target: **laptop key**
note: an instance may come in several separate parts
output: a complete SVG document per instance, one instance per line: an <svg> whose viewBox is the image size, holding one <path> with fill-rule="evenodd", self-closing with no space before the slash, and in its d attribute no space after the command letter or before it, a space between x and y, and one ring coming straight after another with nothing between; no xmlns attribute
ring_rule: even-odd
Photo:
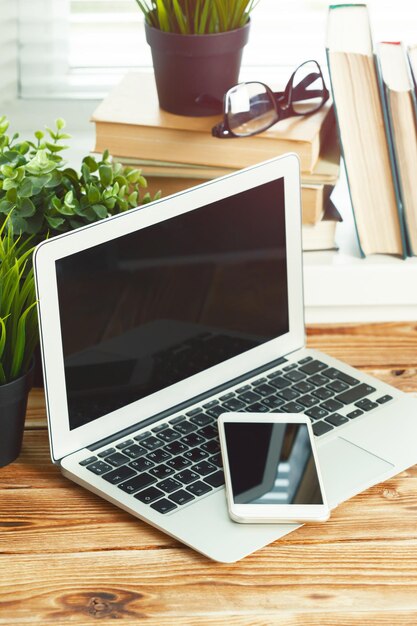
<svg viewBox="0 0 417 626"><path fill-rule="evenodd" d="M216 418L220 416L221 414L226 412L226 409L222 406L216 406L212 408L207 410L206 413L212 417Z"/></svg>
<svg viewBox="0 0 417 626"><path fill-rule="evenodd" d="M190 421L198 426L201 427L213 422L213 418L203 413L200 413L200 414L191 418Z"/></svg>
<svg viewBox="0 0 417 626"><path fill-rule="evenodd" d="M208 409L219 404L219 400L212 400L202 405L204 409Z"/></svg>
<svg viewBox="0 0 417 626"><path fill-rule="evenodd" d="M218 428L212 425L208 425L200 429L197 434L204 437L206 439L212 439L216 437L218 437Z"/></svg>
<svg viewBox="0 0 417 626"><path fill-rule="evenodd" d="M263 377L256 379L253 381L251 381L251 384L256 387L257 386L261 384L263 384L267 382L267 378Z"/></svg>
<svg viewBox="0 0 417 626"><path fill-rule="evenodd" d="M197 482L193 483L187 487L187 490L197 497L205 494L211 491L212 487L205 483L201 481L195 481Z"/></svg>
<svg viewBox="0 0 417 626"><path fill-rule="evenodd" d="M333 429L333 426L325 422L321 421L314 423L312 426L313 431L315 436L320 436L328 432Z"/></svg>
<svg viewBox="0 0 417 626"><path fill-rule="evenodd" d="M224 474L223 470L219 470L215 473L205 477L204 481L211 485L213 487L218 487L224 484Z"/></svg>
<svg viewBox="0 0 417 626"><path fill-rule="evenodd" d="M164 498L150 505L153 509L162 514L168 513L169 512L177 508L177 506L172 502Z"/></svg>
<svg viewBox="0 0 417 626"><path fill-rule="evenodd" d="M181 456L179 456L174 458L167 461L167 464L175 470L180 470L191 465L191 461Z"/></svg>
<svg viewBox="0 0 417 626"><path fill-rule="evenodd" d="M134 497L138 500L146 504L149 504L160 498L165 495L163 491L155 487L151 487L147 489L136 494Z"/></svg>
<svg viewBox="0 0 417 626"><path fill-rule="evenodd" d="M114 467L118 467L126 463L131 459L123 454L117 452L107 457L106 456L106 461L109 463Z"/></svg>
<svg viewBox="0 0 417 626"><path fill-rule="evenodd" d="M202 461L202 462L194 464L192 470L203 476L213 473L217 469L216 466L215 466L210 463L206 461Z"/></svg>
<svg viewBox="0 0 417 626"><path fill-rule="evenodd" d="M222 462L222 458L220 453L217 453L209 458L209 461L217 467L223 468Z"/></svg>
<svg viewBox="0 0 417 626"><path fill-rule="evenodd" d="M175 479L181 482L181 483L186 484L190 483L200 478L198 474L190 470L187 469L183 471L176 474Z"/></svg>
<svg viewBox="0 0 417 626"><path fill-rule="evenodd" d="M194 448L194 449L188 451L184 453L184 457L187 458L193 462L197 462L204 459L208 456L207 452L198 448Z"/></svg>
<svg viewBox="0 0 417 626"><path fill-rule="evenodd" d="M227 401L223 403L223 412L228 411L238 411L244 408L245 408L245 403L240 400L236 398Z"/></svg>
<svg viewBox="0 0 417 626"><path fill-rule="evenodd" d="M334 413L334 414L328 416L325 421L337 427L349 422L349 420L347 417L343 416L338 413Z"/></svg>
<svg viewBox="0 0 417 626"><path fill-rule="evenodd" d="M125 482L120 483L118 486L120 489L127 493L135 493L140 490L156 482L156 479L148 473L142 473L137 475L133 478Z"/></svg>
<svg viewBox="0 0 417 626"><path fill-rule="evenodd" d="M253 391L248 391L246 392L238 395L238 399L245 403L251 403L261 399L261 396ZM273 391L275 391L275 388L273 388Z"/></svg>
<svg viewBox="0 0 417 626"><path fill-rule="evenodd" d="M176 432L177 431L170 428L167 428L157 434L158 438L167 443L171 442L180 437L180 433ZM188 423L190 426L189 421Z"/></svg>
<svg viewBox="0 0 417 626"><path fill-rule="evenodd" d="M299 370L304 373L310 375L315 374L324 370L328 368L328 366L324 363L318 360L312 360L305 364L300 367Z"/></svg>
<svg viewBox="0 0 417 626"><path fill-rule="evenodd" d="M151 436L147 438L140 441L140 444L148 450L151 451L163 445L163 442L158 438L154 436Z"/></svg>
<svg viewBox="0 0 417 626"><path fill-rule="evenodd" d="M152 461L146 458L142 457L140 458L135 460L130 463L129 462L129 466L139 472L141 472L145 471L149 469L155 465Z"/></svg>
<svg viewBox="0 0 417 626"><path fill-rule="evenodd" d="M278 395L284 399L285 400L289 401L299 397L301 394L297 391L292 388L289 388L279 392Z"/></svg>
<svg viewBox="0 0 417 626"><path fill-rule="evenodd" d="M253 412L264 413L269 412L269 411L268 407L263 404L262 405L260 402L256 402L246 407L245 411L248 412Z"/></svg>
<svg viewBox="0 0 417 626"><path fill-rule="evenodd" d="M280 407L285 402L283 399L276 396L268 396L262 400L262 404L264 404L269 410L273 410L276 408Z"/></svg>
<svg viewBox="0 0 417 626"><path fill-rule="evenodd" d="M335 368L329 368L323 372L326 377L334 379L338 379L344 382L350 386L353 386L359 383L359 380L358 380L343 372Z"/></svg>
<svg viewBox="0 0 417 626"><path fill-rule="evenodd" d="M194 500L194 496L190 493L182 489L169 495L169 499L170 499L174 502L179 505L182 505Z"/></svg>
<svg viewBox="0 0 417 626"><path fill-rule="evenodd" d="M389 395L384 395L376 400L377 403L379 404L383 404L393 399L393 397Z"/></svg>
<svg viewBox="0 0 417 626"><path fill-rule="evenodd" d="M337 411L342 408L343 408L344 405L340 402L334 399L329 399L321 404L320 407L331 412L333 412Z"/></svg>
<svg viewBox="0 0 417 626"><path fill-rule="evenodd" d="M270 384L279 389L283 389L287 387L291 384L291 381L287 380L281 376L279 376L275 378L270 380L269 383Z"/></svg>
<svg viewBox="0 0 417 626"><path fill-rule="evenodd" d="M173 425L178 423L185 419L185 416L181 415L170 420L169 423Z"/></svg>
<svg viewBox="0 0 417 626"><path fill-rule="evenodd" d="M364 411L360 410L361 409L357 409L347 414L347 418L348 416L350 419L354 419L359 416L364 414Z"/></svg>
<svg viewBox="0 0 417 626"><path fill-rule="evenodd" d="M378 404L369 400L370 399L365 398L355 403L355 406L365 411L369 411L379 406Z"/></svg>
<svg viewBox="0 0 417 626"><path fill-rule="evenodd" d="M99 453L98 452L98 457L103 458L107 456L116 452L117 451L116 448L108 448L103 451Z"/></svg>
<svg viewBox="0 0 417 626"><path fill-rule="evenodd" d="M309 362L313 360L313 357L309 356L306 357L298 361L299 366L300 365L304 365L304 364Z"/></svg>
<svg viewBox="0 0 417 626"><path fill-rule="evenodd" d="M101 475L111 470L112 466L107 464L103 461L98 461L97 459L97 461L90 464L85 468L97 475ZM92 458L94 459L95 457L89 457L91 458L86 460L88 461Z"/></svg>
<svg viewBox="0 0 417 626"><path fill-rule="evenodd" d="M326 388L327 387L321 387L312 392L312 394L321 400L325 400L336 395L331 390Z"/></svg>
<svg viewBox="0 0 417 626"><path fill-rule="evenodd" d="M181 434L185 435L194 431L197 429L197 426L189 421L184 421L174 426L175 430L178 431L178 437L182 436L181 435Z"/></svg>
<svg viewBox="0 0 417 626"><path fill-rule="evenodd" d="M116 448L120 450L121 450L134 444L134 441L131 439L127 440L126 440L116 445Z"/></svg>
<svg viewBox="0 0 417 626"><path fill-rule="evenodd" d="M124 481L130 478L136 474L136 471L129 466L125 465L107 473L102 476L106 481L112 484L116 484L120 482Z"/></svg>
<svg viewBox="0 0 417 626"><path fill-rule="evenodd" d="M284 372L285 371L289 371L294 369L297 368L297 363L292 363L282 368Z"/></svg>
<svg viewBox="0 0 417 626"><path fill-rule="evenodd" d="M293 401L283 405L280 410L290 413L297 413L302 412L306 409L303 405L299 404Z"/></svg>
<svg viewBox="0 0 417 626"><path fill-rule="evenodd" d="M292 386L294 387L292 388L304 394L311 392L311 391L316 388L310 383L303 380Z"/></svg>
<svg viewBox="0 0 417 626"><path fill-rule="evenodd" d="M137 458L146 454L147 450L141 446L138 445L133 443L134 444L130 446L123 449L123 453L133 459Z"/></svg>
<svg viewBox="0 0 417 626"><path fill-rule="evenodd" d="M182 442L190 447L194 447L203 443L204 443L204 438L199 435L195 433L191 433L182 437L181 442Z"/></svg>
<svg viewBox="0 0 417 626"><path fill-rule="evenodd" d="M337 393L343 392L344 391L349 388L348 384L340 380L336 379L327 385L327 388Z"/></svg>
<svg viewBox="0 0 417 626"><path fill-rule="evenodd" d="M324 376L320 374L316 374L311 376L306 380L311 383L318 387L328 383L329 379Z"/></svg>
<svg viewBox="0 0 417 626"><path fill-rule="evenodd" d="M159 479L160 478L164 478L174 473L174 469L165 464L161 464L149 470L149 473Z"/></svg>
<svg viewBox="0 0 417 626"><path fill-rule="evenodd" d="M196 415L201 412L201 407L198 407L186 412L186 414L188 417L192 417L192 416Z"/></svg>
<svg viewBox="0 0 417 626"><path fill-rule="evenodd" d="M328 415L329 412L319 407L314 407L310 409L308 409L305 413L306 415L310 417L314 420L317 420L323 418Z"/></svg>
<svg viewBox="0 0 417 626"><path fill-rule="evenodd" d="M297 403L301 404L305 407L309 408L320 402L320 400L312 395L307 394L297 399Z"/></svg>
<svg viewBox="0 0 417 626"><path fill-rule="evenodd" d="M353 403L372 393L377 390L375 388L369 385L362 383L336 396L334 399L344 404L348 404Z"/></svg>
<svg viewBox="0 0 417 626"><path fill-rule="evenodd" d="M158 487L163 491L167 493L170 493L177 490L177 489L181 488L181 483L172 478L166 478L168 479L162 481L158 483Z"/></svg>
<svg viewBox="0 0 417 626"><path fill-rule="evenodd" d="M97 458L96 456L92 456L79 462L79 465L84 466L88 465L88 464L92 463L97 460Z"/></svg>
<svg viewBox="0 0 417 626"><path fill-rule="evenodd" d="M173 455L181 454L182 453L189 449L188 448L185 444L178 441L176 441L167 445L162 449Z"/></svg>
<svg viewBox="0 0 417 626"><path fill-rule="evenodd" d="M220 449L219 442L216 440L211 440L201 445L202 449L210 454L217 453Z"/></svg>
<svg viewBox="0 0 417 626"><path fill-rule="evenodd" d="M172 455L170 453L163 449L158 449L156 450L148 453L146 458L150 460L154 463L160 463L164 462L168 459L170 459Z"/></svg>
<svg viewBox="0 0 417 626"><path fill-rule="evenodd" d="M229 392L219 397L219 400L222 402L224 402L231 399L236 397L236 394L233 392Z"/></svg>
<svg viewBox="0 0 417 626"><path fill-rule="evenodd" d="M284 375L287 379L293 382L297 382L305 378L306 378L306 374L300 371L295 370L288 373Z"/></svg>

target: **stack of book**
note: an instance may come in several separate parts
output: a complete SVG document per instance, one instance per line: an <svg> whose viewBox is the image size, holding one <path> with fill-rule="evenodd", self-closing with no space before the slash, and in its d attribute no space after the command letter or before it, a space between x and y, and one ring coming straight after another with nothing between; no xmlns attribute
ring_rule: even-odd
<svg viewBox="0 0 417 626"><path fill-rule="evenodd" d="M120 162L140 168L147 179L151 193L160 189L165 196L287 152L297 152L301 163L303 238L304 249L333 248L335 227L340 217L329 203L329 196L339 176L340 153L333 108L330 102L312 116L287 118L261 134L245 138L219 139L211 136L211 128L219 121L219 117L188 117L171 114L159 108L153 74L132 73L126 75L121 82L98 107L92 117L96 130L96 140L95 151L99 153L107 149Z"/></svg>
<svg viewBox="0 0 417 626"><path fill-rule="evenodd" d="M374 53L368 13L366 5L343 4L331 6L329 14L327 41L328 61L340 137L360 247L363 255L379 253L393 254L403 257L417 255L417 197L415 183L417 168L417 114L415 88L412 73L417 77L417 47L407 49L399 42L381 42Z"/></svg>

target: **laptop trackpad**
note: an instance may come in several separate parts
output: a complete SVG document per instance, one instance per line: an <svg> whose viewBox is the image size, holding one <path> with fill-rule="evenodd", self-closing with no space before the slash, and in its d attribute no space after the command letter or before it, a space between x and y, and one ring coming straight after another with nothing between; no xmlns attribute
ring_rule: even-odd
<svg viewBox="0 0 417 626"><path fill-rule="evenodd" d="M334 507L339 503L366 489L370 485L375 483L375 477L382 476L394 465L339 437L319 446L318 451L320 466L322 472L326 495L330 506Z"/></svg>

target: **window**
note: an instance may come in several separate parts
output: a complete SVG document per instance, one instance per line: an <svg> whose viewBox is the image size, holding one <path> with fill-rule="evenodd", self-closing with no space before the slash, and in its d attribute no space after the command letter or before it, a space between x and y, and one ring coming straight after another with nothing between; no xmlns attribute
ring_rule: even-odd
<svg viewBox="0 0 417 626"><path fill-rule="evenodd" d="M142 15L134 0L19 0L20 72L21 96L26 97L76 97L101 98L123 73L133 68L151 71L152 64L150 50L145 40ZM314 58L325 65L325 35L328 0L260 0L253 13L250 39L243 56L244 76L269 81L274 72L285 66L287 75L290 68L309 58ZM385 39L415 42L413 3L408 0L396 0L394 9L392 0L369 0L375 40ZM0 6L14 4L4 0L0 0Z"/></svg>

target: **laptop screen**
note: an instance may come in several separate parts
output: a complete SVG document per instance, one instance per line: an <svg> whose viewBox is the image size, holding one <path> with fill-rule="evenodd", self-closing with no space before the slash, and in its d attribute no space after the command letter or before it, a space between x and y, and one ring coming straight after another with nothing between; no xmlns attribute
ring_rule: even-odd
<svg viewBox="0 0 417 626"><path fill-rule="evenodd" d="M57 280L70 430L74 429L284 334L289 331L284 198L284 179L280 178L60 259L56 261Z"/></svg>

